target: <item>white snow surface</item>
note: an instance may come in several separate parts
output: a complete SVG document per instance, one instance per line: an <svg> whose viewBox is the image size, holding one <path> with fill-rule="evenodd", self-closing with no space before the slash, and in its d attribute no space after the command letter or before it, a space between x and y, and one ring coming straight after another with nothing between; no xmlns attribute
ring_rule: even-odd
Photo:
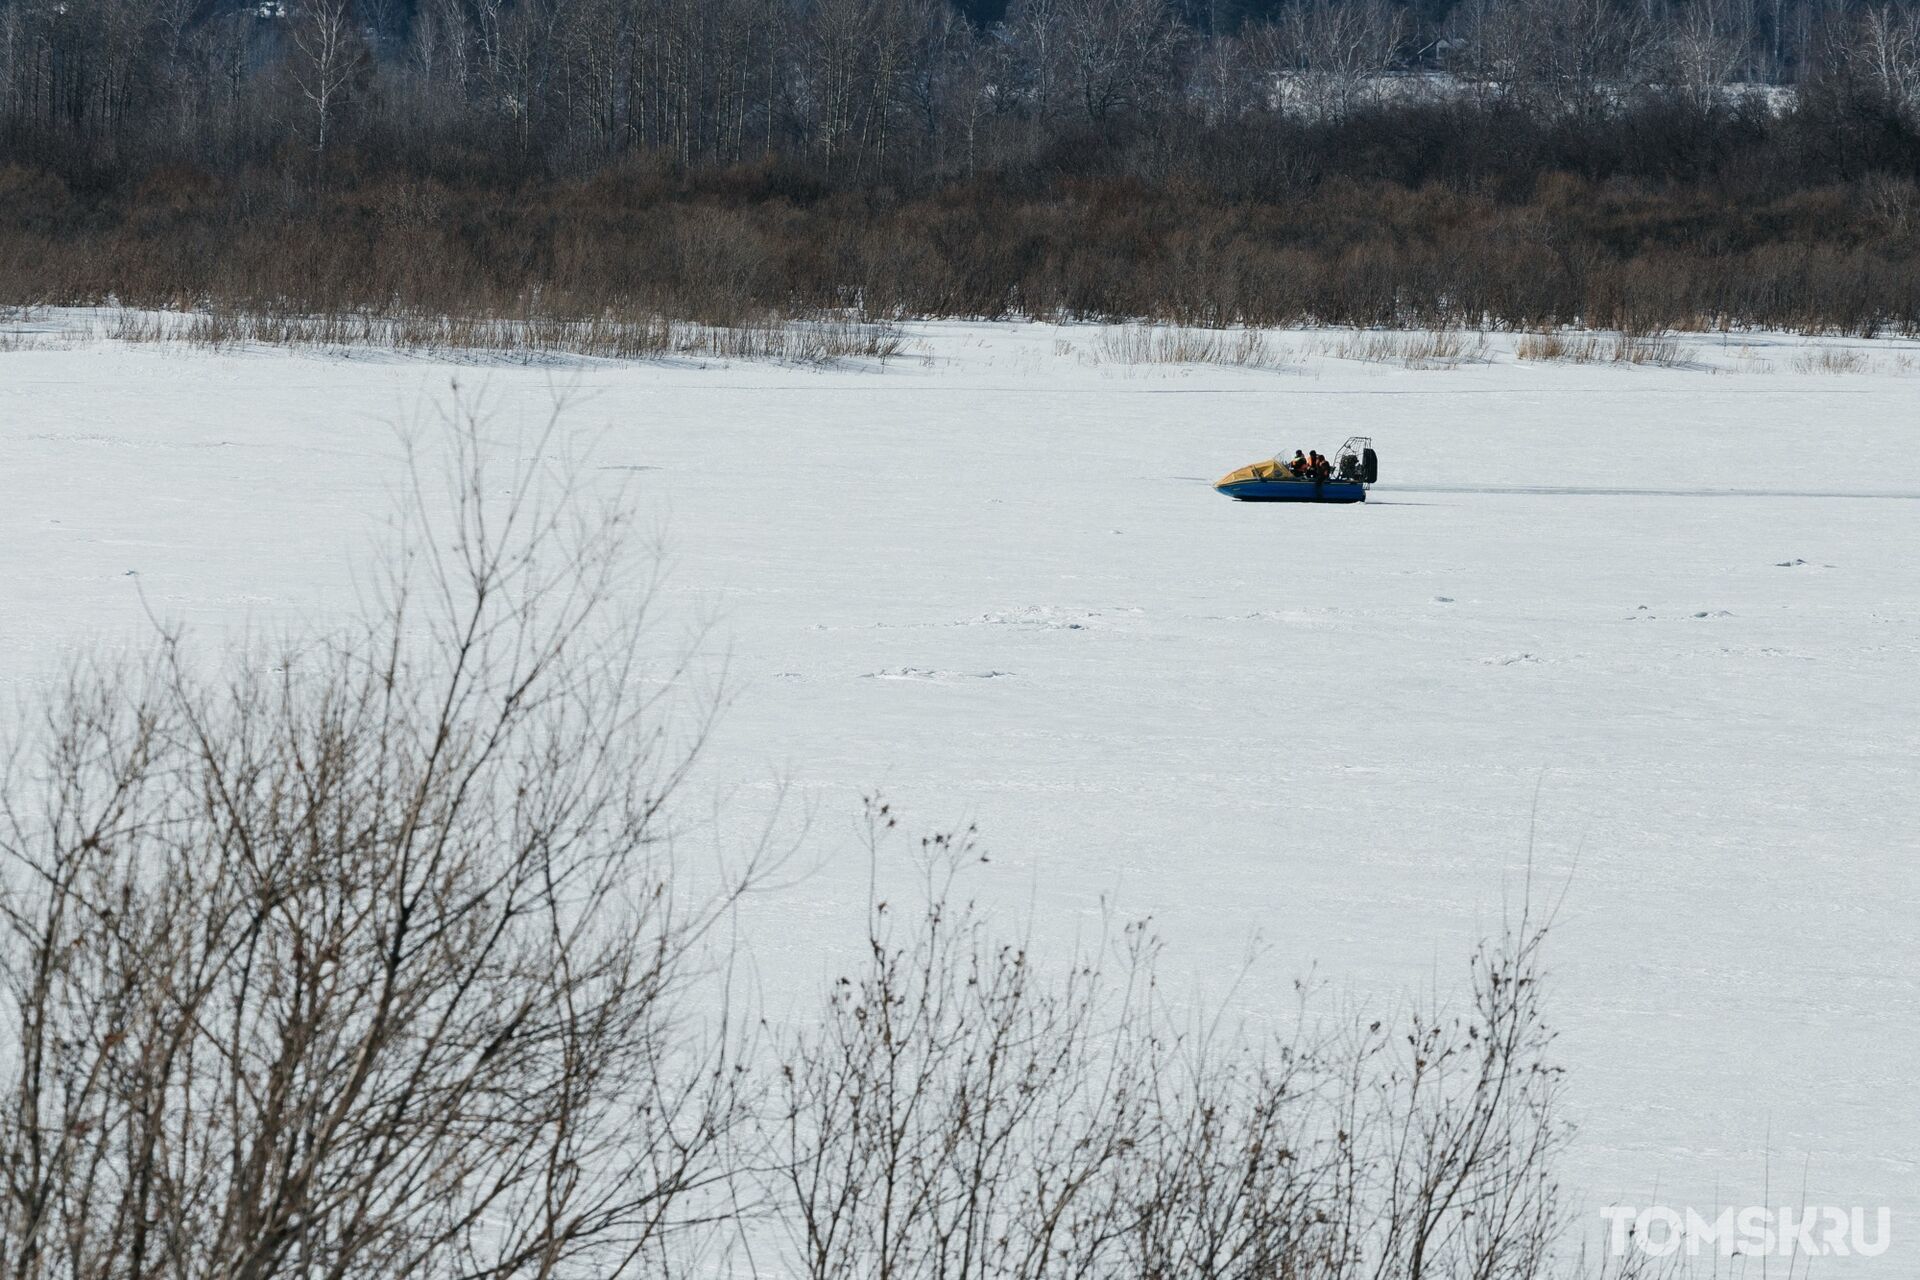
<svg viewBox="0 0 1920 1280"><path fill-rule="evenodd" d="M748 839L783 783L816 871L751 907L751 947L771 1007L812 994L853 958L868 869L855 832L861 794L881 790L917 829L977 825L991 858L973 885L1043 945L1096 933L1103 906L1156 918L1177 980L1267 1018L1293 1009L1292 979L1313 972L1342 999L1390 1008L1413 992L1458 987L1471 948L1519 898L1530 855L1538 893L1567 895L1551 951L1553 1005L1578 1133L1565 1173L1578 1204L1892 1206L1894 1249L1876 1261L1824 1259L1813 1276L1920 1272L1920 944L1920 386L1913 345L1871 340L1868 374L1792 373L1798 339L1700 338L1692 368L1521 364L1497 338L1487 362L1419 372L1316 355L1281 370L1113 365L1091 326L914 325L914 354L883 367L459 362L371 353L206 352L103 342L0 352L0 676L24 696L74 655L145 641L151 611L215 637L340 621L384 536L402 466L395 424L429 419L456 376L512 438L564 396L566 433L589 451L590 476L664 532L671 553L666 605L724 658L733 697L699 779L723 840ZM1249 505L1226 501L1207 482L1274 451L1333 447L1352 433L1374 437L1384 474L1366 506ZM1254 937L1264 942L1245 981L1231 985Z"/></svg>

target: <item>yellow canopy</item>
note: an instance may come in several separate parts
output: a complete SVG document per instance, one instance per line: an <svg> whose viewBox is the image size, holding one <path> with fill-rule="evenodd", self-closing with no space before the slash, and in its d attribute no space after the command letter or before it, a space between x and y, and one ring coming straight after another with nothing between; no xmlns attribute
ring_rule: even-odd
<svg viewBox="0 0 1920 1280"><path fill-rule="evenodd" d="M1292 468L1276 459L1268 459L1239 469L1222 478L1216 485L1221 485L1251 480L1289 480L1297 478Z"/></svg>

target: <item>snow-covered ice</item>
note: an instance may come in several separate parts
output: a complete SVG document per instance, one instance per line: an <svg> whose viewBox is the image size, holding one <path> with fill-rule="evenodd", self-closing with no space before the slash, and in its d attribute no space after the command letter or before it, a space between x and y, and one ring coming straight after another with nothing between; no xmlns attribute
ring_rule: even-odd
<svg viewBox="0 0 1920 1280"><path fill-rule="evenodd" d="M1519 893L1530 846L1537 880L1568 894L1551 961L1578 1135L1566 1177L1584 1203L1892 1205L1895 1248L1875 1264L1823 1259L1815 1274L1912 1274L1920 1264L1920 942L1920 386L1912 346L1870 341L1871 373L1796 372L1789 338L1702 339L1691 369L1519 364L1497 340L1490 363L1418 372L1311 354L1279 370L1120 366L1098 359L1098 329L953 324L915 327L915 353L882 369L576 362L533 366L102 344L0 353L0 677L23 691L73 654L147 635L149 611L216 633L337 620L381 535L401 461L393 423L429 416L454 376L489 403L506 439L563 395L595 476L666 533L669 605L724 659L734 696L702 775L746 833L782 782L805 813L814 875L755 906L754 950L771 1002L815 989L850 946L866 870L853 832L861 793L878 789L924 828L978 823L993 858L978 886L1045 938L1092 932L1103 903L1156 917L1181 980L1222 992L1257 934L1265 945L1234 998L1255 1015L1292 1008L1291 978L1313 970L1344 998L1381 1002L1462 976L1468 950ZM1374 437L1384 476L1365 507L1243 506L1212 493L1209 480L1275 450L1334 446L1351 433Z"/></svg>

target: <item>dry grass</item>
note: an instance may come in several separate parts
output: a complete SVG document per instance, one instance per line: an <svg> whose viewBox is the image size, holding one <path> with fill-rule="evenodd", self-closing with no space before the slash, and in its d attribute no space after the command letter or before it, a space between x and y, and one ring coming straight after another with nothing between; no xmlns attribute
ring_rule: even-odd
<svg viewBox="0 0 1920 1280"><path fill-rule="evenodd" d="M1550 330L1523 334L1515 345L1516 358L1523 361L1561 362L1579 364L1612 364L1677 368L1694 364L1697 352L1693 347L1682 344L1673 334L1663 332L1643 333L1628 331L1607 334Z"/></svg>
<svg viewBox="0 0 1920 1280"><path fill-rule="evenodd" d="M1734 354L1734 363L1730 368L1719 371L1742 374L1767 374L1773 371L1773 362L1749 343L1743 343Z"/></svg>
<svg viewBox="0 0 1920 1280"><path fill-rule="evenodd" d="M1672 333L1604 333L1553 330L1523 333L1516 342L1515 355L1520 361L1644 365L1674 368L1699 367L1699 350ZM1859 348L1809 342L1790 352L1744 342L1731 352L1732 364L1715 366L1713 372L1762 375L1788 370L1798 374L1864 374L1907 375L1920 368L1920 361L1912 351L1892 351L1879 355Z"/></svg>
<svg viewBox="0 0 1920 1280"><path fill-rule="evenodd" d="M1681 367L1695 363L1696 352L1694 348L1681 344L1677 338L1667 333L1644 334L1624 332L1611 337L1606 344L1607 358L1612 363L1638 366Z"/></svg>
<svg viewBox="0 0 1920 1280"><path fill-rule="evenodd" d="M1131 324L1101 330L1096 355L1104 361L1131 366L1154 365L1206 364L1265 369L1293 363L1290 352L1275 348L1264 331L1251 328L1223 331L1150 324Z"/></svg>
<svg viewBox="0 0 1920 1280"><path fill-rule="evenodd" d="M316 314L283 314L224 310L192 313L121 310L105 326L105 337L131 343L179 343L201 350L223 350L246 345L330 349L369 349L428 354L478 354L530 359L553 356L576 356L620 360L662 359L671 357L823 364L850 359L891 360L903 352L905 337L895 325L847 318L790 319L770 315L748 324L725 326L676 320L654 314L604 314L583 318L544 316L518 317L341 311Z"/></svg>
<svg viewBox="0 0 1920 1280"><path fill-rule="evenodd" d="M1415 331L1362 330L1344 336L1323 348L1329 353L1343 359L1397 365L1410 369L1451 369L1487 358L1487 340L1484 333L1453 328Z"/></svg>
<svg viewBox="0 0 1920 1280"><path fill-rule="evenodd" d="M1561 331L1544 331L1523 334L1516 343L1515 358L1524 361L1588 363L1594 360L1598 342L1597 336L1589 334L1571 335Z"/></svg>
<svg viewBox="0 0 1920 1280"><path fill-rule="evenodd" d="M72 349L85 339L86 335L44 326L49 314L45 308L30 306L0 306L0 353L27 351Z"/></svg>
<svg viewBox="0 0 1920 1280"><path fill-rule="evenodd" d="M1791 366L1796 373L1841 375L1854 374L1905 376L1913 374L1920 365L1920 360L1913 351L1870 352L1848 347L1809 346L1794 354Z"/></svg>
<svg viewBox="0 0 1920 1280"><path fill-rule="evenodd" d="M1873 364L1867 354L1856 349L1840 347L1820 346L1803 349L1793 357L1792 367L1796 373L1851 374L1868 372Z"/></svg>
<svg viewBox="0 0 1920 1280"><path fill-rule="evenodd" d="M346 310L309 314L235 309L98 311L52 323L45 308L0 308L0 353L72 349L103 338L132 343L177 344L211 352L252 346L534 360L557 357L633 360L692 359L824 365L853 360L888 362L907 355L931 362L930 348L912 342L900 325L833 312L800 319L769 314L731 325L675 319L650 311L569 316L447 315ZM1309 354L1419 369L1448 369L1492 359L1486 333L1460 329L1331 331L1291 345L1258 328L1215 330L1142 322L1098 329L1090 339L1054 338L1052 356L1092 365L1209 365L1255 369L1298 368ZM1698 348L1676 333L1553 329L1520 333L1512 348L1518 361L1702 369ZM1712 372L1905 376L1920 371L1920 354L1898 349L1881 352L1811 341L1768 358L1752 344L1743 344Z"/></svg>

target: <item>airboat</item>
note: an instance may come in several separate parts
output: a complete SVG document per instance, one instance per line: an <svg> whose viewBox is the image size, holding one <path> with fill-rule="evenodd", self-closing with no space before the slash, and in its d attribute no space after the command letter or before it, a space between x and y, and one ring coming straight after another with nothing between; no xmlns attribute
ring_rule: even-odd
<svg viewBox="0 0 1920 1280"><path fill-rule="evenodd" d="M1214 484L1216 491L1240 501L1279 502L1364 503L1368 487L1377 481L1378 461L1369 437L1349 437L1331 459L1330 474L1317 475L1299 472L1279 455L1236 470Z"/></svg>

